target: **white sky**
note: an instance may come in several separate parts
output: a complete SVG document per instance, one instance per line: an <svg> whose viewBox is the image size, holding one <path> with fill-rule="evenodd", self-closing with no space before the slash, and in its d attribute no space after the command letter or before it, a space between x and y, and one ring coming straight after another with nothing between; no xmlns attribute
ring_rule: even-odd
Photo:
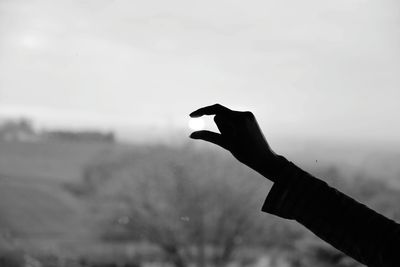
<svg viewBox="0 0 400 267"><path fill-rule="evenodd" d="M165 130L187 127L188 115L194 108L219 102L233 108L250 109L256 113L264 129L273 134L327 137L355 139L400 140L400 2L396 0L340 0L332 1L312 0L260 1L212 0L145 0L0 0L0 116L29 115L43 125L58 126L98 126L125 129L140 126L161 128Z"/></svg>

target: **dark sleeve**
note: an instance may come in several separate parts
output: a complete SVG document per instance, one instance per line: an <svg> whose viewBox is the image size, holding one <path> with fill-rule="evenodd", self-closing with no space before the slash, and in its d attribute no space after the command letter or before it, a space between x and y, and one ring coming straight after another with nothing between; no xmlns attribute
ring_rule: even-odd
<svg viewBox="0 0 400 267"><path fill-rule="evenodd" d="M393 221L381 215L328 185L324 182L303 171L292 163L289 163L273 186L262 208L263 211L288 219L296 220L328 243L367 266L374 267L400 267L400 225Z"/></svg>

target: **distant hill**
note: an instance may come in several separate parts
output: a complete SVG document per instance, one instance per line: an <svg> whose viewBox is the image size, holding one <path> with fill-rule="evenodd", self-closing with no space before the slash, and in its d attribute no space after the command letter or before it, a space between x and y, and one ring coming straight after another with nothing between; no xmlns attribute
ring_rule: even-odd
<svg viewBox="0 0 400 267"><path fill-rule="evenodd" d="M77 183L81 181L83 168L89 164L118 157L128 152L139 157L141 153L134 153L151 145L136 145L90 142L62 142L58 140L32 141L0 141L0 236L8 231L16 235L28 236L77 235L81 237L89 233L84 231L93 230L90 225L91 221L87 216L86 204L65 190L65 183ZM333 168L340 173L343 178L353 179L358 176L388 182L400 188L400 154L397 150L387 151L365 147L352 147L344 145L298 144L286 144L286 146L277 145L275 149L308 171L317 175L321 174L326 175L326 168ZM231 157L218 148L213 148L206 144L200 144L202 148L216 150L223 155ZM320 177L327 180L332 177Z"/></svg>
<svg viewBox="0 0 400 267"><path fill-rule="evenodd" d="M363 143L339 142L329 142L313 141L311 140L307 142L283 142L278 144L277 149L289 159L310 172L318 173L321 169L334 168L345 178L351 179L357 177L362 177L386 182L400 190L400 147L395 144L391 146L387 144L380 145L377 143L373 144Z"/></svg>
<svg viewBox="0 0 400 267"><path fill-rule="evenodd" d="M64 187L65 183L76 183L80 181L82 169L85 165L102 157L120 153L127 148L120 145L90 142L86 143L64 142L52 140L34 142L28 141L0 141L0 242L3 235L48 238L64 236L70 238L82 238L90 234L87 229L91 229L90 221L87 217L85 203L77 199L66 191Z"/></svg>
<svg viewBox="0 0 400 267"><path fill-rule="evenodd" d="M11 141L13 142L0 141L0 176L4 176L27 179L46 180L50 182L63 181L72 181L80 179L82 167L90 161L103 154L111 154L118 150L123 148L114 144L100 143L79 143L51 140L45 141L29 142Z"/></svg>
<svg viewBox="0 0 400 267"><path fill-rule="evenodd" d="M13 235L21 237L28 236L50 237L55 236L76 236L84 232L84 206L58 187L54 186L37 183L24 183L11 181L2 179L0 182L0 226L3 233L8 232Z"/></svg>

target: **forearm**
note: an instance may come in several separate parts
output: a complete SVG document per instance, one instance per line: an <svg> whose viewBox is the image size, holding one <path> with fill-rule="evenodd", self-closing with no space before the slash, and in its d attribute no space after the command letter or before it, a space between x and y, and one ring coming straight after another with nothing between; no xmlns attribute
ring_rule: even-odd
<svg viewBox="0 0 400 267"><path fill-rule="evenodd" d="M263 206L263 211L274 214L281 217L298 221L321 238L348 255L369 266L400 266L400 261L395 253L400 244L400 226L394 222L368 208L333 188L329 187L326 183L303 171L292 163L288 163L284 170L278 178L270 192Z"/></svg>

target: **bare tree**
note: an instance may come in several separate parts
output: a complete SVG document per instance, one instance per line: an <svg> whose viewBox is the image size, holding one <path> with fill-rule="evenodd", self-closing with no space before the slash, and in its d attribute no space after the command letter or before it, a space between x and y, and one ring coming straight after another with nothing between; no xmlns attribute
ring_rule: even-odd
<svg viewBox="0 0 400 267"><path fill-rule="evenodd" d="M157 147L148 149L147 153L126 155L115 163L100 163L99 167L100 173L107 173L107 180L103 177L87 179L84 182L97 181L89 186L93 195L97 197L96 203L103 203L107 199L116 202L112 223L105 230L104 234L108 237L150 242L158 246L170 262L179 267L186 266L190 263L199 266L213 265L222 266L231 260L239 247L260 244L260 232L265 222L259 215L261 197L264 197L265 190L260 194L259 178L252 177L254 173L215 152L200 152L185 148L179 150L170 148ZM88 173L95 174L99 172L85 168L85 178ZM103 170L106 165L113 167L111 172ZM96 168L93 163L90 168Z"/></svg>
<svg viewBox="0 0 400 267"><path fill-rule="evenodd" d="M131 241L136 242L145 241L157 246L167 261L178 267L191 265L200 266L223 266L237 258L244 248L273 246L277 244L275 239L281 239L282 244L290 244L285 235L290 232L289 239L298 238L294 230L286 231L287 224L260 213L260 207L267 191L258 175L237 163L231 158L226 158L213 151L199 151L189 148L150 147L112 160L112 162L102 161L97 164L92 164L84 169L84 186L89 189L92 202L105 220L102 236L107 239ZM280 231L276 231L278 223Z"/></svg>
<svg viewBox="0 0 400 267"><path fill-rule="evenodd" d="M253 225L260 222L253 217L254 207L254 189L249 186L233 186L232 181L207 177L203 177L204 174L191 172L190 165L181 162L169 161L158 167L162 171L157 175L150 175L140 182L138 193L135 198L130 198L129 205L132 222L126 225L129 230L138 234L138 238L146 239L159 246L177 267L186 266L190 263L194 263L198 266L205 266L210 263L221 266L230 261L235 250L242 244L249 232L257 228ZM222 170L218 170L224 178L223 168L228 166L221 166Z"/></svg>

